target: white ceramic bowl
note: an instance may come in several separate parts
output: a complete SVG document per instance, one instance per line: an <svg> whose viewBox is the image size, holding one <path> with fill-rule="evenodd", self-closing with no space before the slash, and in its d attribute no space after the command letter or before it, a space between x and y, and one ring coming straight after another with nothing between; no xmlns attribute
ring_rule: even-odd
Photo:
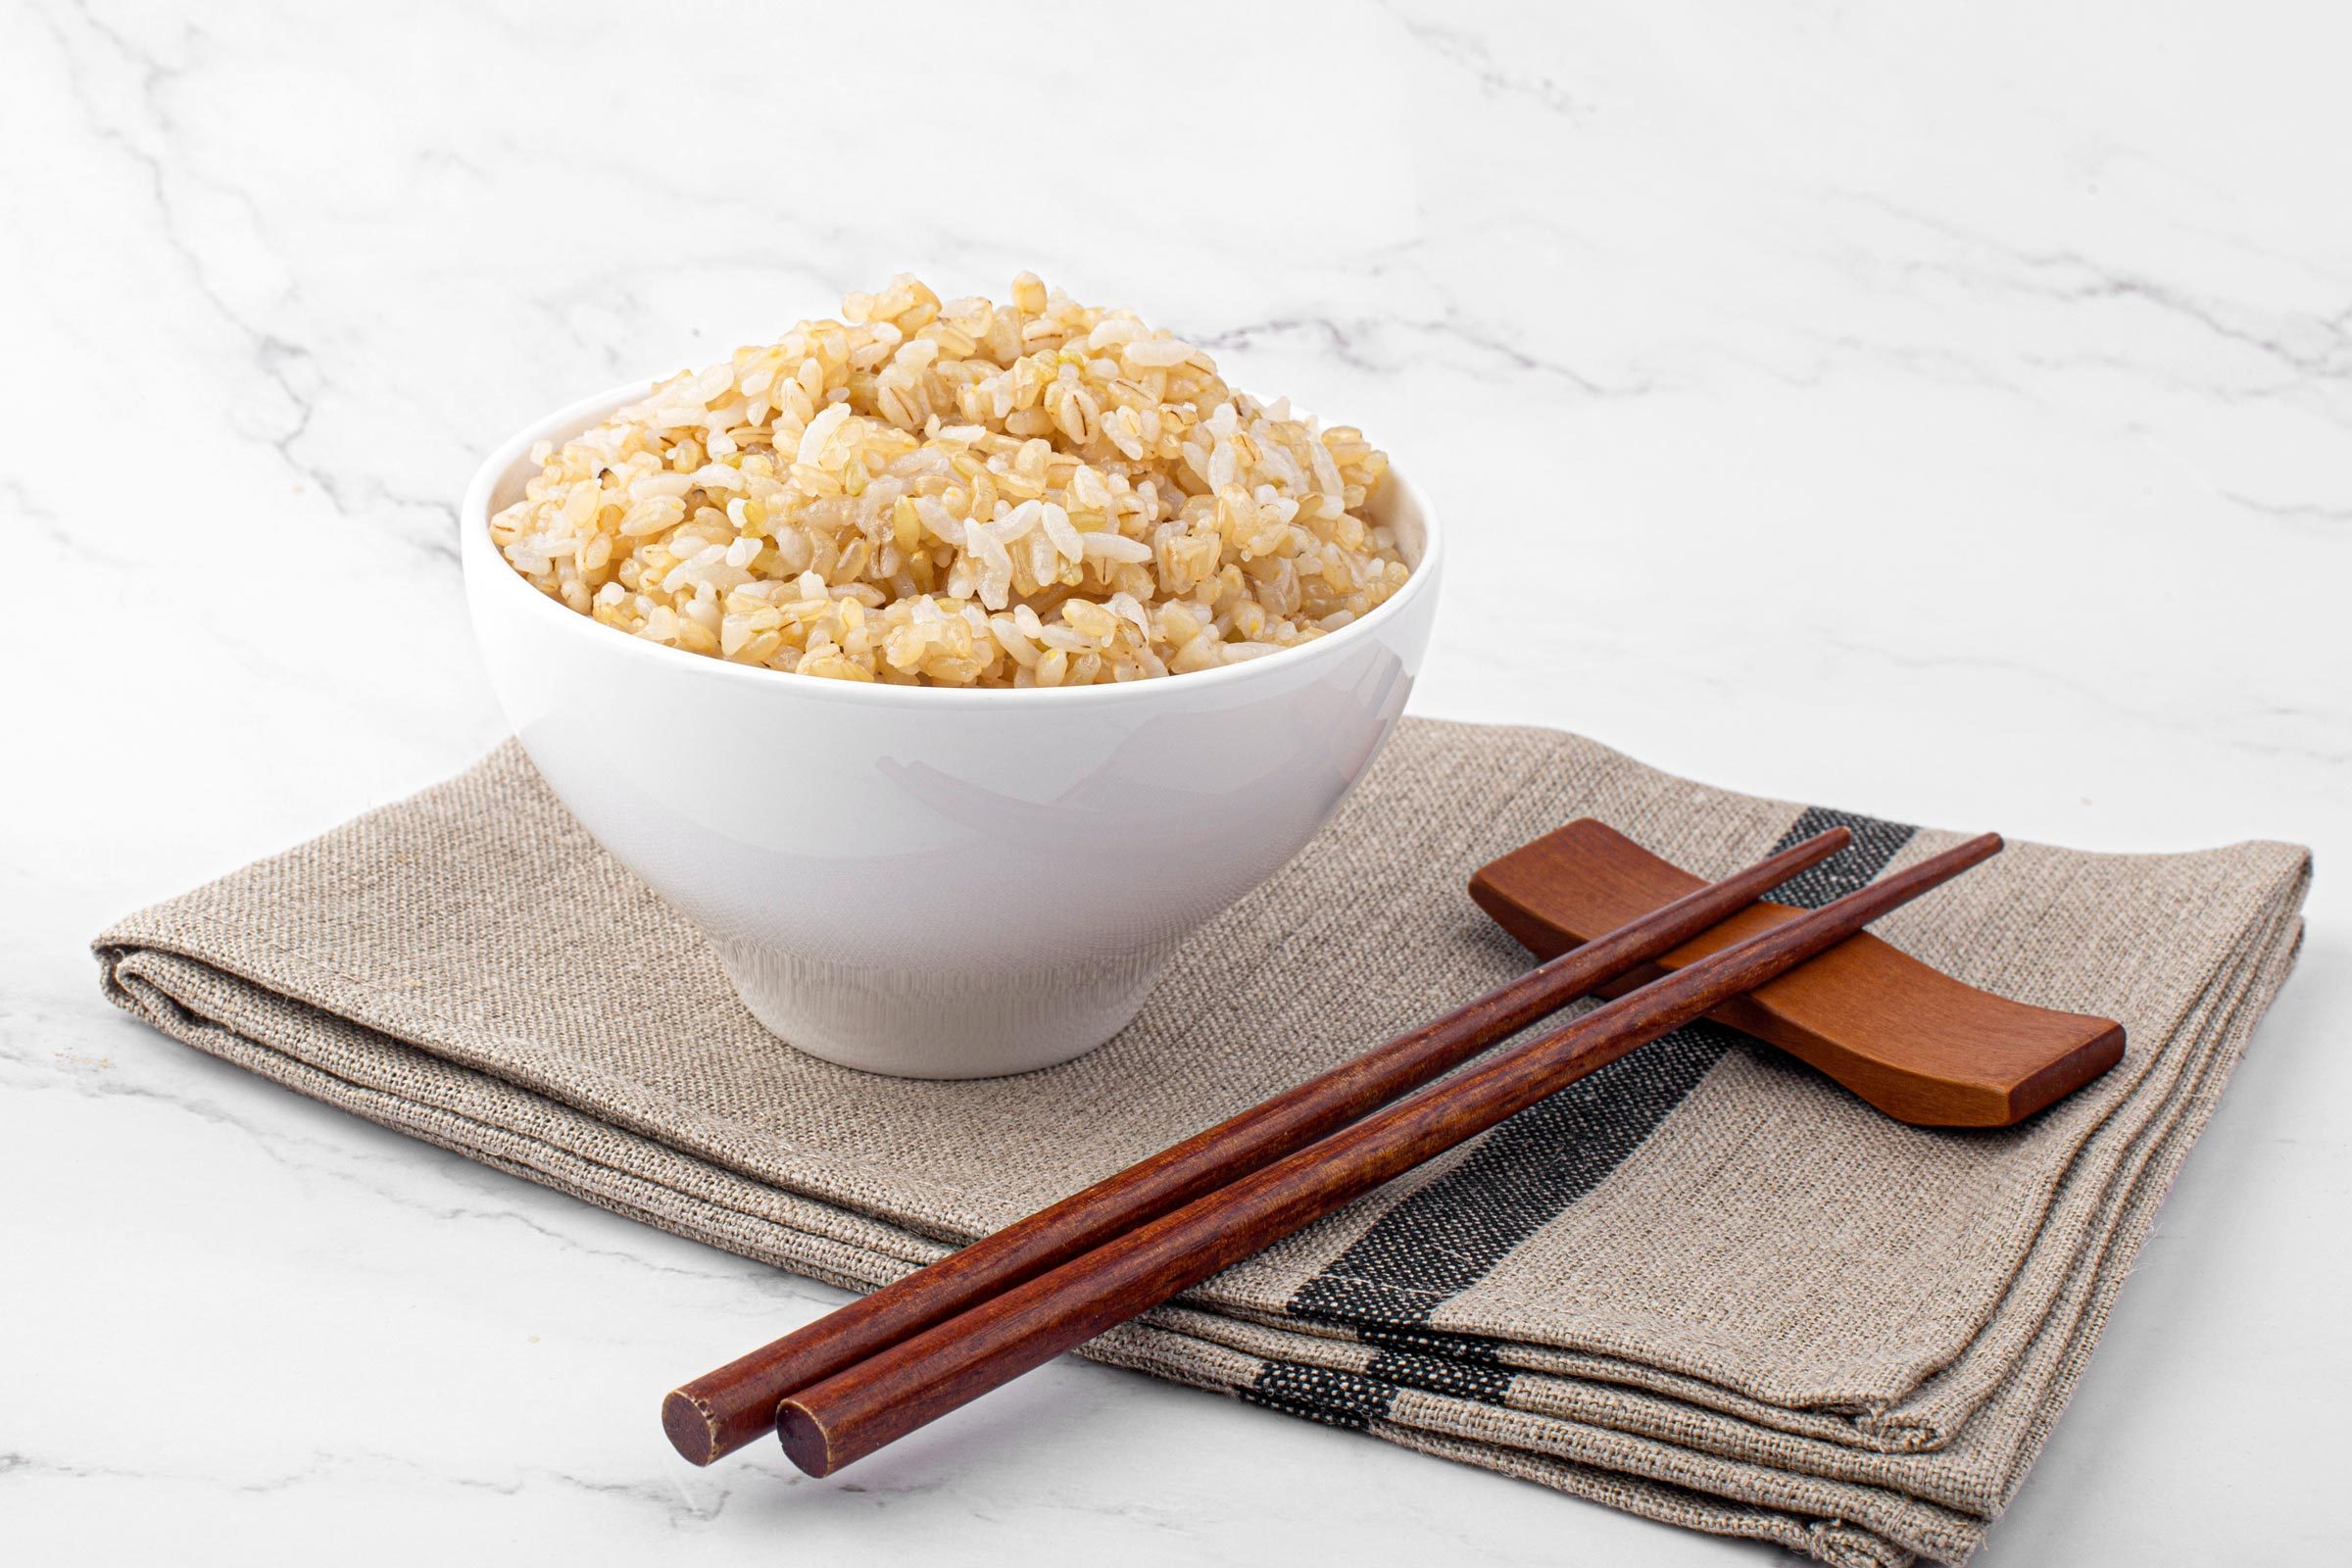
<svg viewBox="0 0 2352 1568"><path fill-rule="evenodd" d="M603 846L702 928L752 1013L789 1044L842 1065L906 1076L957 1079L1025 1071L1068 1060L1108 1038L1133 1016L1181 941L1299 851L1363 774L1397 721L1430 633L1441 561L1436 524L1417 491L1393 472L1372 507L1396 531L1413 574L1396 596L1360 620L1304 646L1220 669L1108 686L1006 691L903 687L797 677L666 648L614 631L549 599L510 568L488 535L487 517L521 496L535 441L562 441L646 393L643 381L579 403L514 435L490 456L469 485L460 523L470 618L506 715L550 786Z"/></svg>

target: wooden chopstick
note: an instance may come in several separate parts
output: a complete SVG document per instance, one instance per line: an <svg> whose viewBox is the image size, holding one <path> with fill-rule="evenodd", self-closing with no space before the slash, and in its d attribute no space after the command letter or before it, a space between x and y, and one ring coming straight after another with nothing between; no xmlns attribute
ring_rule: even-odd
<svg viewBox="0 0 2352 1568"><path fill-rule="evenodd" d="M1877 917L1998 852L2002 840L1985 834L1655 981L1445 1083L1435 1085L794 1394L778 1409L777 1430L791 1461L809 1474L824 1476L1177 1294L1648 1042L1837 945Z"/></svg>
<svg viewBox="0 0 2352 1568"><path fill-rule="evenodd" d="M1178 1144L671 1392L662 1402L663 1429L681 1455L705 1465L774 1430L782 1397L838 1372L1330 1133L1460 1064L1513 1032L1704 932L1788 878L1845 847L1851 835L1835 827L1574 949L1452 1011Z"/></svg>

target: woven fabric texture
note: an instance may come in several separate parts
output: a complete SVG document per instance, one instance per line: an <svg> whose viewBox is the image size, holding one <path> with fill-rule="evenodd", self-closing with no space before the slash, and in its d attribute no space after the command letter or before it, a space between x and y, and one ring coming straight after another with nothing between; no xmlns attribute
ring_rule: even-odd
<svg viewBox="0 0 2352 1568"><path fill-rule="evenodd" d="M2084 1363L2157 1205L2293 958L2310 858L2293 845L2250 843L2195 854L2110 857L2023 844L1874 926L1884 938L1963 980L2026 1002L2122 1018L2132 1044L2113 1072L2016 1129L1949 1133L1899 1126L1789 1058L1706 1023L1663 1039L1089 1348L1088 1354L1691 1528L1774 1542L1838 1565L1964 1560L2014 1493ZM1529 961L1464 896L1476 866L1576 816L1595 815L1697 875L1717 877L1834 821L1855 829L1855 845L1779 896L1810 905L1959 841L1957 835L1705 788L1560 732L1409 720L1330 826L1291 865L1200 932L1124 1033L1075 1063L1014 1078L948 1084L871 1077L804 1056L761 1030L737 1001L699 934L588 838L511 742L458 778L119 923L96 940L108 995L171 1036L319 1100L659 1227L850 1288L871 1288L1504 980Z"/></svg>

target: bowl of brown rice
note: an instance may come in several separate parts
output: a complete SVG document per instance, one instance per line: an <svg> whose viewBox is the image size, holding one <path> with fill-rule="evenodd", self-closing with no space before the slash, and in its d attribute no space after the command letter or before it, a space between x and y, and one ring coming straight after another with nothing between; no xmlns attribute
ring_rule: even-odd
<svg viewBox="0 0 2352 1568"><path fill-rule="evenodd" d="M714 365L589 398L517 433L478 471L461 517L469 609L495 689L540 772L596 839L700 927L748 1007L782 1040L841 1064L921 1077L968 1077L1039 1068L1083 1053L1125 1025L1182 939L1295 855L1360 777L1394 725L1427 642L1441 562L1425 501L1363 434L1229 387L1206 352L1120 311L1082 305L1023 273L1006 301L944 300L908 276Z"/></svg>

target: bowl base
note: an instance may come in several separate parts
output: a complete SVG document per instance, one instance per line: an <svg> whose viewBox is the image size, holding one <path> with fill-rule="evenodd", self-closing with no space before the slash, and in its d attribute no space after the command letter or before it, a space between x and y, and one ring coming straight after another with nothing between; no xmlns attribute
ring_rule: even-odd
<svg viewBox="0 0 2352 1568"><path fill-rule="evenodd" d="M1137 1014L1172 955L1174 944L1154 953L1016 971L884 970L738 943L721 946L721 963L739 996L759 1022L790 1047L838 1065L897 1077L955 1080L1004 1076L1054 1066L1081 1056L1116 1034Z"/></svg>

